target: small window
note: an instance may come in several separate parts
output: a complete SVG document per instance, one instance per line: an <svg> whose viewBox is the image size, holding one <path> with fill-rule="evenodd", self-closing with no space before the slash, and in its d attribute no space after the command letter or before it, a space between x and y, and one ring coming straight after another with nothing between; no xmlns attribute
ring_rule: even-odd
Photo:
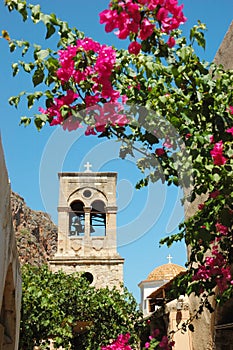
<svg viewBox="0 0 233 350"><path fill-rule="evenodd" d="M82 277L86 279L90 284L93 282L94 278L92 274L93 273L88 272L84 272L82 275Z"/></svg>
<svg viewBox="0 0 233 350"><path fill-rule="evenodd" d="M85 198L90 198L92 194L93 193L89 190L84 190L83 195Z"/></svg>

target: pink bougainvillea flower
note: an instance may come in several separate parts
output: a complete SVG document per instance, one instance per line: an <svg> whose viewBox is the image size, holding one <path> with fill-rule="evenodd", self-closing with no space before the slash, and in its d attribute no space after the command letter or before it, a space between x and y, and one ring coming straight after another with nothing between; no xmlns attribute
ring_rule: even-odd
<svg viewBox="0 0 233 350"><path fill-rule="evenodd" d="M125 39L128 37L132 39L136 37L142 40L147 40L153 33L156 25L161 30L167 34L170 34L172 30L176 29L187 20L183 13L183 5L178 6L178 0L139 0L135 1L131 0L126 0L124 1L119 1L109 4L109 9L105 10L100 13L100 23L105 25L105 31L109 32L115 29L119 29L114 33L121 39ZM175 44L175 38L170 37L168 41L168 46L172 48Z"/></svg>
<svg viewBox="0 0 233 350"><path fill-rule="evenodd" d="M157 156L160 156L158 157L165 155L165 150L162 148L157 148L155 152Z"/></svg>
<svg viewBox="0 0 233 350"><path fill-rule="evenodd" d="M152 333L152 337L155 338L160 334L160 330L159 329L155 329Z"/></svg>
<svg viewBox="0 0 233 350"><path fill-rule="evenodd" d="M139 3L143 5L147 4L149 1L150 0L138 0L138 4Z"/></svg>
<svg viewBox="0 0 233 350"><path fill-rule="evenodd" d="M59 51L59 62L62 67L58 69L57 74L58 77L61 81L63 83L67 82L69 79L73 79L78 84L82 81L88 78L92 80L93 82L92 90L94 94L99 93L99 98L104 98L113 100L119 98L119 93L115 91L112 87L111 80L111 76L116 60L116 53L114 49L106 45L102 45L95 41L90 38L86 38L82 39L78 39L75 46L69 46L68 48ZM90 51L94 51L95 55L95 62L93 59L93 63L86 66L82 69L75 67L75 58L78 52L84 52L88 53ZM110 14L107 10L107 12L103 14L103 17L109 18ZM109 91L109 94L106 92Z"/></svg>
<svg viewBox="0 0 233 350"><path fill-rule="evenodd" d="M85 131L85 135L87 136L92 135L96 135L97 134L95 130L94 131L94 127L88 126L87 127Z"/></svg>
<svg viewBox="0 0 233 350"><path fill-rule="evenodd" d="M124 126L129 122L126 116L127 115L119 114L117 116L116 114L115 120L113 124L113 125Z"/></svg>
<svg viewBox="0 0 233 350"><path fill-rule="evenodd" d="M175 346L175 341L173 340L171 341L170 341L169 345L171 348Z"/></svg>
<svg viewBox="0 0 233 350"><path fill-rule="evenodd" d="M39 106L39 111L44 114L48 114L47 115L50 121L50 125L52 126L60 124L63 124L64 120L68 118L71 115L67 115L65 118L62 116L62 112L61 110L63 106L66 106L72 108L71 104L72 105L75 100L80 96L72 90L68 90L67 92L66 90L66 95L61 96L57 98L55 98L53 103L50 107L45 110L40 107Z"/></svg>
<svg viewBox="0 0 233 350"><path fill-rule="evenodd" d="M132 19L133 19L134 22L139 23L140 23L141 19L141 15L139 5L135 3L128 1L130 2L126 2L125 6L126 6L127 11Z"/></svg>
<svg viewBox="0 0 233 350"><path fill-rule="evenodd" d="M160 7L159 11L157 12L156 17L158 21L163 22L168 16L168 12L169 14L168 10L163 7Z"/></svg>
<svg viewBox="0 0 233 350"><path fill-rule="evenodd" d="M140 28L140 24L136 22L131 22L128 24L128 28L131 34L132 33L137 34L139 32Z"/></svg>
<svg viewBox="0 0 233 350"><path fill-rule="evenodd" d="M214 161L214 165L224 165L227 161L227 160L223 155L223 150L224 146L222 140L216 143L215 143L214 147L210 152L211 155Z"/></svg>
<svg viewBox="0 0 233 350"><path fill-rule="evenodd" d="M210 280L214 280L219 289L220 293L225 292L223 291L227 289L229 283L231 283L232 277L230 271L231 268L223 254L223 253L218 250L219 249L219 245L214 244L212 248L212 256L206 257L204 264L200 265L199 266L196 272L193 277L193 280L201 280L205 281ZM216 240L216 243L218 243L218 240Z"/></svg>
<svg viewBox="0 0 233 350"><path fill-rule="evenodd" d="M60 80L61 80L62 84L68 81L72 75L74 71L74 57L76 56L77 52L77 47L75 46L69 46L65 49L67 50L59 50L58 53L59 57L59 61L61 66L62 67L57 70L57 75Z"/></svg>
<svg viewBox="0 0 233 350"><path fill-rule="evenodd" d="M141 40L145 40L152 35L153 31L154 31L155 25L151 23L150 22L148 19L143 19L142 23L141 24L141 29L139 33L139 37Z"/></svg>
<svg viewBox="0 0 233 350"><path fill-rule="evenodd" d="M105 30L107 33L110 32L116 28L117 28L117 21L118 15L117 10L107 10L107 9L103 11L99 14L100 20L100 24L104 24L105 22Z"/></svg>
<svg viewBox="0 0 233 350"><path fill-rule="evenodd" d="M78 39L77 41L77 45L78 47L82 47L85 51L94 50L92 51L98 52L102 49L102 45L99 43L95 41L91 38L86 37L83 39Z"/></svg>
<svg viewBox="0 0 233 350"><path fill-rule="evenodd" d="M113 88L112 79L112 72L115 66L116 60L116 52L113 48L106 45L102 45L90 38L87 37L76 41L76 45L69 46L65 49L59 51L59 59L60 67L57 71L57 75L63 85L70 80L78 84L88 79L90 86L88 93L82 100L89 111L91 107L103 102L117 102L120 97L120 92ZM67 95L61 96L54 98L53 104L46 110L39 110L43 113L47 115L51 125L63 124L64 120L72 115L72 109L76 108L74 103L79 96L72 91L66 91ZM120 114L113 110L110 118L103 110L95 118L96 124L87 128L86 135L92 135L98 132L103 132L108 124L113 125L117 124L122 126L127 123L127 119L122 113ZM105 10L100 16L102 22L109 24L113 22L112 27L117 28L123 33L125 29L128 30L126 24L129 19L129 15L123 13L118 16L117 11ZM83 60L83 65L76 65L75 60L79 52L83 58L89 57L91 60ZM137 7L132 5L129 10L136 16ZM67 123L64 128L72 130L71 123ZM80 126L76 118L74 128ZM68 106L67 116L63 107L63 106ZM126 101L126 95L121 101Z"/></svg>
<svg viewBox="0 0 233 350"><path fill-rule="evenodd" d="M233 113L233 106L229 106L227 109L227 111L229 111L232 115Z"/></svg>
<svg viewBox="0 0 233 350"><path fill-rule="evenodd" d="M219 194L220 196L220 191L218 190L216 190L212 192L209 194L210 199L211 198L216 198Z"/></svg>
<svg viewBox="0 0 233 350"><path fill-rule="evenodd" d="M101 350L132 350L131 346L129 344L128 346L129 337L130 339L130 334L128 333L126 334L120 334L115 341L110 344L111 345L103 346L102 345Z"/></svg>
<svg viewBox="0 0 233 350"><path fill-rule="evenodd" d="M163 336L161 342L159 343L159 347L163 349L167 349L165 350L169 349L168 344L168 337L167 336Z"/></svg>
<svg viewBox="0 0 233 350"><path fill-rule="evenodd" d="M164 147L171 148L173 147L173 144L172 144L170 139L167 137L166 138L163 144Z"/></svg>
<svg viewBox="0 0 233 350"><path fill-rule="evenodd" d="M130 43L128 47L128 50L130 54L133 54L138 55L141 49L141 44L135 41L134 41Z"/></svg>
<svg viewBox="0 0 233 350"><path fill-rule="evenodd" d="M227 128L226 132L231 134L233 137L233 127L232 127L228 129Z"/></svg>
<svg viewBox="0 0 233 350"><path fill-rule="evenodd" d="M175 46L176 42L174 38L175 37L172 37L170 36L167 42L168 47L171 48Z"/></svg>
<svg viewBox="0 0 233 350"><path fill-rule="evenodd" d="M218 224L217 222L215 226L217 231L217 232L225 236L226 234L227 236L228 231L228 227L225 226L218 222Z"/></svg>
<svg viewBox="0 0 233 350"><path fill-rule="evenodd" d="M122 103L125 104L126 104L126 103L128 99L129 98L125 95L121 95Z"/></svg>
<svg viewBox="0 0 233 350"><path fill-rule="evenodd" d="M111 103L113 102L109 103L106 103L102 105L90 105L87 109L87 114L93 115L95 120L94 124L87 128L85 135L95 135L97 131L98 132L102 132L105 131L107 125L123 127L130 122L124 113L122 113L123 109L124 109L121 103L117 102Z"/></svg>
<svg viewBox="0 0 233 350"><path fill-rule="evenodd" d="M200 203L199 205L198 203L198 209L200 210L204 210L202 209L206 206L205 205L204 203Z"/></svg>
<svg viewBox="0 0 233 350"><path fill-rule="evenodd" d="M119 30L114 33L116 34L118 38L123 40L127 38L129 36L130 32L130 30L126 27L125 27L121 30Z"/></svg>
<svg viewBox="0 0 233 350"><path fill-rule="evenodd" d="M100 95L98 94L94 95L86 95L85 100L84 98L86 106L89 107L94 105L98 103L100 99Z"/></svg>
<svg viewBox="0 0 233 350"><path fill-rule="evenodd" d="M212 135L210 135L210 143L214 143L214 136Z"/></svg>
<svg viewBox="0 0 233 350"><path fill-rule="evenodd" d="M72 116L69 117L69 118L64 121L62 126L63 130L71 131L76 130L81 127L80 121L76 118Z"/></svg>

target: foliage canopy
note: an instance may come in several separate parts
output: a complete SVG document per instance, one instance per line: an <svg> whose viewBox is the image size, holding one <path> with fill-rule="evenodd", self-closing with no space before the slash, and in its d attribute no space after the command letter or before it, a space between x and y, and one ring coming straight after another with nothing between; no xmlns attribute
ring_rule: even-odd
<svg viewBox="0 0 233 350"><path fill-rule="evenodd" d="M138 340L138 333L140 328L141 314L138 309L136 301L130 293L125 288L121 290L116 289L102 288L98 290L91 286L85 278L79 275L73 274L68 275L61 271L53 273L49 270L47 265L40 267L34 267L30 265L25 265L22 272L23 282L22 312L20 342L20 349L32 349L36 345L42 348L46 348L52 338L56 347L62 346L65 349L81 349L89 350L100 349L100 345L105 345L115 338L121 333L126 333L130 330L132 344L137 344Z"/></svg>

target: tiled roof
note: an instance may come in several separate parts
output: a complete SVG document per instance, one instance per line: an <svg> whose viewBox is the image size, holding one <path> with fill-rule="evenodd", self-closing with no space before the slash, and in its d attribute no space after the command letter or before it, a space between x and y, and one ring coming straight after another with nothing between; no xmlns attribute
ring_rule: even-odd
<svg viewBox="0 0 233 350"><path fill-rule="evenodd" d="M146 281L163 280L170 280L180 273L181 271L185 271L185 268L179 265L171 263L167 263L156 268L149 274L146 280Z"/></svg>

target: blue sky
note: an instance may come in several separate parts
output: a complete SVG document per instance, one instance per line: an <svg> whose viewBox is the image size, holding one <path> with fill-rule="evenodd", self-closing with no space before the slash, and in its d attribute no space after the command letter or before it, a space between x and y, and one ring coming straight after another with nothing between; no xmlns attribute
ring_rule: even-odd
<svg viewBox="0 0 233 350"><path fill-rule="evenodd" d="M1 132L7 167L13 190L25 198L26 203L34 210L41 210L49 212L56 223L56 209L58 201L58 190L57 171L82 171L86 161L90 161L93 165L92 170L97 171L118 171L118 184L117 195L119 212L118 216L119 238L119 252L125 259L125 284L139 300L139 291L137 285L143 279L157 266L167 262L166 256L170 253L173 257L173 262L182 265L186 262L186 250L183 244L174 246L169 250L165 247L159 248L159 241L161 237L175 230L183 215L179 202L179 194L176 189L158 185L154 185L140 191L135 191L134 186L140 175L132 158L124 161L118 158L117 147L114 142L102 143L94 137L86 138L81 130L76 133L64 133L61 129L48 127L38 133L32 124L27 128L18 125L20 116L29 114L24 104L16 110L8 105L8 98L23 90L33 91L29 76L21 74L15 78L11 78L11 63L18 59L17 55L10 54L6 42L1 39L0 46L1 102L0 106ZM199 56L208 61L212 60L232 20L233 8L233 0L184 0L184 12L189 21L183 26L184 32L187 36L190 28L199 19L207 25L208 30L206 34L207 43L206 50L198 52ZM91 0L82 1L78 0L60 0L56 1L40 0L31 2L32 4L40 3L43 11L48 13L53 12L60 18L69 22L70 26L75 26L98 41L119 47L125 47L126 43L120 41L112 34L105 34L104 27L99 24L98 13L107 7L108 2L104 0L95 1ZM24 24L17 13L9 14L2 1L0 5L0 17L1 29L8 30L12 38L22 39L42 43L46 46L51 46L51 41L45 42L40 38L44 36L44 30L43 26Z"/></svg>

